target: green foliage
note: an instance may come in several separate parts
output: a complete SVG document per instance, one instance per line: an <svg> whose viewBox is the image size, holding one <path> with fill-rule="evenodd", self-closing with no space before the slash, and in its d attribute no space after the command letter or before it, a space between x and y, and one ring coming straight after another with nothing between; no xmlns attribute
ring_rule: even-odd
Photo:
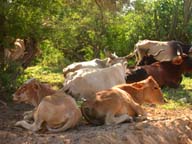
<svg viewBox="0 0 192 144"><path fill-rule="evenodd" d="M18 78L18 81L22 83L19 84L21 84L27 80L31 78L35 78L41 81L41 82L45 82L51 84L54 88L58 89L62 87L62 83L64 82L64 78L62 74L62 69L60 69L57 67L50 67L37 65L37 66L28 67L24 72L24 74Z"/></svg>
<svg viewBox="0 0 192 144"><path fill-rule="evenodd" d="M18 86L22 83L19 83L16 78L17 78L17 74L18 76L23 70L17 62L12 62L8 64L3 68L5 69L0 69L0 91L2 94L6 94L10 96L14 91L16 89L14 88ZM10 99L10 97L6 97L5 95L2 95L3 99L11 100Z"/></svg>
<svg viewBox="0 0 192 144"><path fill-rule="evenodd" d="M174 109L180 107L184 107L188 106L192 104L192 93L191 89L192 83L191 85L192 81L191 78L187 77L183 77L183 79L181 85L178 89L165 88L163 89L164 97L168 100L168 104L167 104L161 107L169 109Z"/></svg>
<svg viewBox="0 0 192 144"><path fill-rule="evenodd" d="M60 68L64 67L64 56L58 49L54 48L54 46L52 42L48 40L46 40L42 42L40 46L41 52L41 56L39 56L36 60L36 64L38 64L44 66L54 66L56 65L62 67Z"/></svg>

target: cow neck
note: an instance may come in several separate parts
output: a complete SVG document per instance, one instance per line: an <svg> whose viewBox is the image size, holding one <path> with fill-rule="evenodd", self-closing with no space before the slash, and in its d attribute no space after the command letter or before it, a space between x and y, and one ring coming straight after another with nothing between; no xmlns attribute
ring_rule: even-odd
<svg viewBox="0 0 192 144"><path fill-rule="evenodd" d="M144 90L142 89L141 90L138 90L138 89L133 87L134 93L132 94L133 96L134 101L137 103L140 104L140 105L143 104L143 98L144 98L144 95L143 94L144 92L143 92ZM135 94L134 94L135 93Z"/></svg>
<svg viewBox="0 0 192 144"><path fill-rule="evenodd" d="M48 87L43 84L38 85L40 86L40 92L39 90L37 96L38 94L37 98L36 103L38 106L39 104L44 97L50 95L54 94L56 91L57 90L54 90Z"/></svg>
<svg viewBox="0 0 192 144"><path fill-rule="evenodd" d="M138 88L135 88L132 86L128 84L123 88L122 89L124 90L132 96L133 100L137 103L141 105L142 103L143 105L143 89L140 93L140 90L136 89Z"/></svg>

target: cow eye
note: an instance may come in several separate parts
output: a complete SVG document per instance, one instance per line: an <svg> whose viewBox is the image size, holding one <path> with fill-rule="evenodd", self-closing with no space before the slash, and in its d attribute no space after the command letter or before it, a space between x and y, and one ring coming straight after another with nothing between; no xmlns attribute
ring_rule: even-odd
<svg viewBox="0 0 192 144"><path fill-rule="evenodd" d="M153 88L157 90L158 88L159 87L155 87Z"/></svg>

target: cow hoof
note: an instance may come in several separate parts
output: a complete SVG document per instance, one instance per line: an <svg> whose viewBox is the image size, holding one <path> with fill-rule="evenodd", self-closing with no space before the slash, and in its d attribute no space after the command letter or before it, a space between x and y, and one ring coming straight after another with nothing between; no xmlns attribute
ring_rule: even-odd
<svg viewBox="0 0 192 144"><path fill-rule="evenodd" d="M128 117L126 121L131 123L135 121L134 120L132 117Z"/></svg>

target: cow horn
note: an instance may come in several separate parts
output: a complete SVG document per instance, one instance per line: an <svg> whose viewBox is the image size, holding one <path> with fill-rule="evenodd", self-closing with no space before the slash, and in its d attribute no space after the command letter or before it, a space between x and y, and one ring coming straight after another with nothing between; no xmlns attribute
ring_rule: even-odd
<svg viewBox="0 0 192 144"><path fill-rule="evenodd" d="M181 54L181 53L178 49L177 51L177 56L180 56Z"/></svg>
<svg viewBox="0 0 192 144"><path fill-rule="evenodd" d="M113 59L118 58L118 57L115 52L113 53L114 54L110 53L109 58Z"/></svg>
<svg viewBox="0 0 192 144"><path fill-rule="evenodd" d="M131 53L124 57L124 58L128 60L129 59L134 57L135 55L132 51Z"/></svg>
<svg viewBox="0 0 192 144"><path fill-rule="evenodd" d="M111 52L105 49L104 48L104 52L107 57L109 57L111 54Z"/></svg>

